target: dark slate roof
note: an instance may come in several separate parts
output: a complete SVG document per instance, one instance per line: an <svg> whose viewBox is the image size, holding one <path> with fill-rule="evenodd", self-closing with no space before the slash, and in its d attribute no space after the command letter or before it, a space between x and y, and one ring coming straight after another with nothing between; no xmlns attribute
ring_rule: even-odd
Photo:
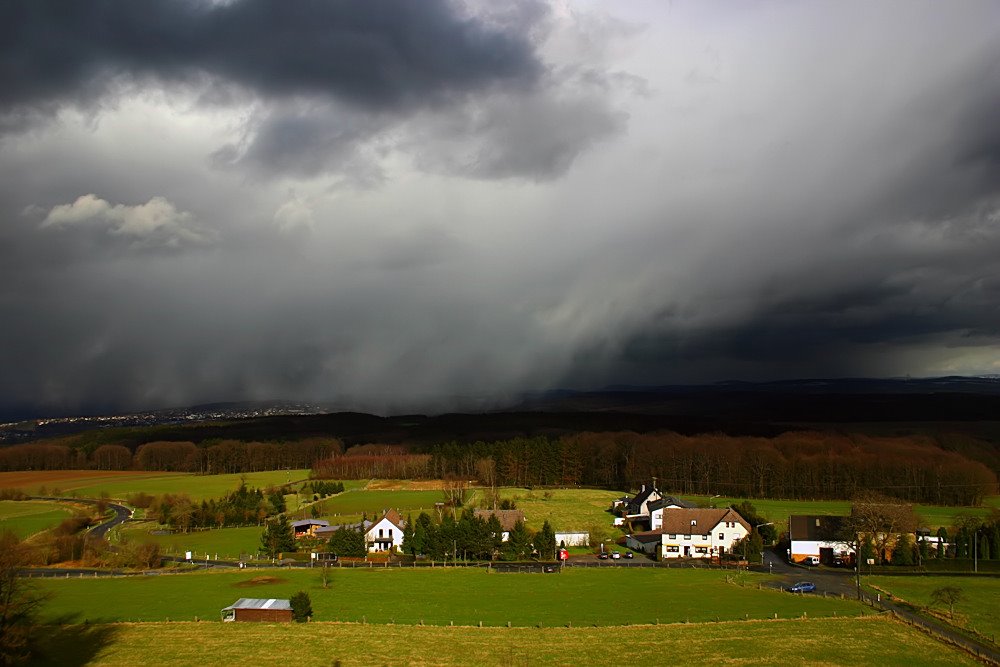
<svg viewBox="0 0 1000 667"><path fill-rule="evenodd" d="M365 520L361 522L350 524L328 525L317 529L315 534L320 535L331 534L337 530L344 528L354 530L361 530L366 532L375 523L369 520Z"/></svg>
<svg viewBox="0 0 1000 667"><path fill-rule="evenodd" d="M659 494L659 491L652 485L648 485L634 497L626 503L626 514L635 514L639 513L643 502L647 501L652 494L655 493Z"/></svg>
<svg viewBox="0 0 1000 667"><path fill-rule="evenodd" d="M323 520L309 519L294 521L291 525L293 528L302 527L306 527L311 525L315 525L323 527L331 525L328 522Z"/></svg>
<svg viewBox="0 0 1000 667"><path fill-rule="evenodd" d="M652 502L647 505L650 512L663 507L674 506L686 509L693 509L698 508L697 504L672 496L665 496L660 499Z"/></svg>
<svg viewBox="0 0 1000 667"><path fill-rule="evenodd" d="M790 539L796 540L819 541L836 541L843 539L843 535L846 530L848 517L836 515L791 515L789 519L789 531Z"/></svg>
<svg viewBox="0 0 1000 667"><path fill-rule="evenodd" d="M290 600L284 599L267 599L241 598L228 607L223 610L242 609L259 609L282 610L291 610Z"/></svg>

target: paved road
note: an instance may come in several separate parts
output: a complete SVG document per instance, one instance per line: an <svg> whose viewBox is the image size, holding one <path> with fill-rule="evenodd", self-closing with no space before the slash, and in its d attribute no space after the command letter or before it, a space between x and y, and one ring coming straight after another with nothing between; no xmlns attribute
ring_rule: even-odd
<svg viewBox="0 0 1000 667"><path fill-rule="evenodd" d="M921 615L911 608L885 596L871 596L863 591L862 596L863 600L875 608L893 613L904 621L921 627L935 635L961 647L975 655L988 664L1000 665L1000 654L995 645L969 637L956 631L947 625L932 618ZM857 585L853 570L804 567L787 563L777 554L772 551L766 553L764 562L771 561L772 573L782 577L776 585L785 588L798 581L811 581L817 585L816 594L842 595L848 598L857 599L858 595Z"/></svg>
<svg viewBox="0 0 1000 667"><path fill-rule="evenodd" d="M90 529L89 534L98 537L104 538L112 528L125 522L132 516L132 510L122 505L108 502L107 507L115 512L115 517ZM53 497L31 496L30 499L72 503L79 503L97 505L100 501L95 499L64 497Z"/></svg>

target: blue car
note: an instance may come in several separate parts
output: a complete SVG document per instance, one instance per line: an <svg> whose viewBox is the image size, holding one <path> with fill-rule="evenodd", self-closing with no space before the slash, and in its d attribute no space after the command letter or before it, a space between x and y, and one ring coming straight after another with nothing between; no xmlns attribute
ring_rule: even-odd
<svg viewBox="0 0 1000 667"><path fill-rule="evenodd" d="M811 582L798 582L789 588L789 592L798 593L814 592L816 589L816 585Z"/></svg>

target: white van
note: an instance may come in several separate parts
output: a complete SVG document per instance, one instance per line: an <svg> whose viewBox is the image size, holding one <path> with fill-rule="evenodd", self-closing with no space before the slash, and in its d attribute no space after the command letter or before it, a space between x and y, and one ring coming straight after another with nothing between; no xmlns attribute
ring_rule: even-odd
<svg viewBox="0 0 1000 667"><path fill-rule="evenodd" d="M802 563L808 566L818 566L821 562L819 556L807 556Z"/></svg>

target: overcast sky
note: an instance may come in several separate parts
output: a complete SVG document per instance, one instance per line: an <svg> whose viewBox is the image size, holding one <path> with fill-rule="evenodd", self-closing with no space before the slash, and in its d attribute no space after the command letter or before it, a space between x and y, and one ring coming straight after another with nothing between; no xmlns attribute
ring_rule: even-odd
<svg viewBox="0 0 1000 667"><path fill-rule="evenodd" d="M241 399L340 399L373 412L446 409L452 396L508 397L522 390L789 378L1000 373L1000 2L532 2L196 0L6 0L0 14L0 409L125 410Z"/></svg>

